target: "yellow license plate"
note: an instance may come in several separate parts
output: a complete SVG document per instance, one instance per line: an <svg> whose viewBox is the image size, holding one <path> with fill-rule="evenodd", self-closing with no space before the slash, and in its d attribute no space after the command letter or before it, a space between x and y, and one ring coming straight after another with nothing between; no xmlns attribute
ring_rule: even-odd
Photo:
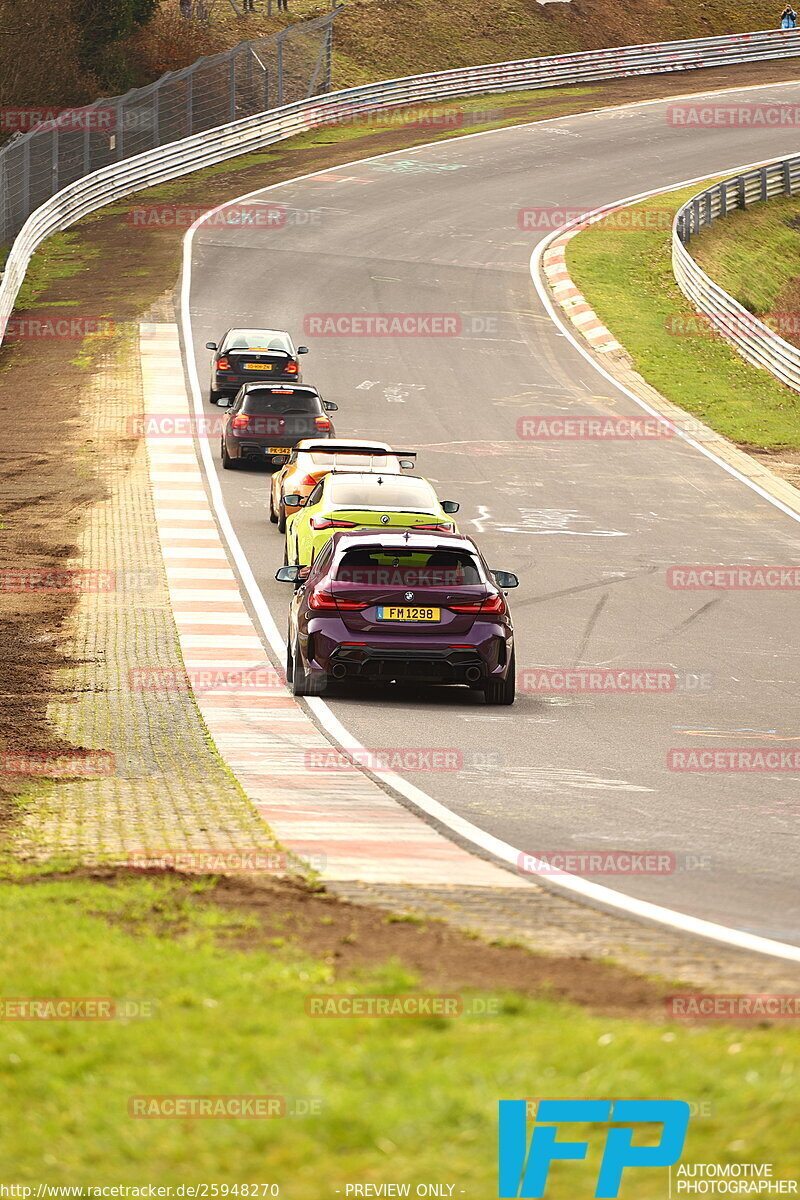
<svg viewBox="0 0 800 1200"><path fill-rule="evenodd" d="M423 622L440 622L440 608L426 607L378 607L377 612L378 619L385 620Z"/></svg>
<svg viewBox="0 0 800 1200"><path fill-rule="evenodd" d="M271 446L266 448L266 454L283 455L288 455L290 452L287 447L277 446Z"/></svg>
<svg viewBox="0 0 800 1200"><path fill-rule="evenodd" d="M245 368L249 370L266 371L272 371L274 364L268 363L254 363L250 362L245 364Z"/></svg>

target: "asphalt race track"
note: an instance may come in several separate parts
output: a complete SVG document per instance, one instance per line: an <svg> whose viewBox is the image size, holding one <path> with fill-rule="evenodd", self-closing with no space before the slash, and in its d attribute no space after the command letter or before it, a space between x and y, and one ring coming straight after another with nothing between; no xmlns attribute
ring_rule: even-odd
<svg viewBox="0 0 800 1200"><path fill-rule="evenodd" d="M202 348L231 325L286 328L312 349L303 364L306 379L339 404L338 435L373 436L419 451L418 468L444 498L460 500L459 528L477 538L492 566L517 571L522 585L510 598L516 626L518 668L589 666L674 668L683 684L671 694L541 696L522 689L512 709L492 709L468 689L340 688L328 695L334 714L366 747L446 747L462 751L463 770L407 774L412 783L474 824L525 851L620 850L675 852L678 869L665 874L597 878L617 891L763 936L800 945L800 901L792 820L798 797L797 774L682 774L666 766L670 748L728 747L793 748L799 741L797 594L789 591L682 591L666 586L665 568L683 564L789 564L798 562L798 522L679 438L630 441L525 441L517 437L517 419L532 415L643 415L641 409L594 370L547 316L532 285L528 260L539 235L518 229L519 209L549 205L586 210L645 191L798 151L796 129L670 127L665 110L673 101L576 116L400 152L266 190L258 198L289 211L284 227L239 229L208 224L196 230L190 297L194 346L201 382L207 390L209 353ZM267 518L268 471L256 466L220 474L228 512L278 626L284 631L290 590L274 581L283 541ZM464 331L457 337L326 337L304 332L305 317L325 313L460 313ZM725 93L715 99L800 103L800 83Z"/></svg>

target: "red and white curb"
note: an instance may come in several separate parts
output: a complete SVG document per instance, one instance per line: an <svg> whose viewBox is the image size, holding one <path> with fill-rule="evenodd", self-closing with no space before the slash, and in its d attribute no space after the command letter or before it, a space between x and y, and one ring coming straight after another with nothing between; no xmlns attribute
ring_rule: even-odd
<svg viewBox="0 0 800 1200"><path fill-rule="evenodd" d="M142 325L140 335L146 440L156 521L181 652L201 715L218 752L275 835L288 851L310 862L323 878L367 882L508 887L529 885L512 874L459 847L395 800L372 778L343 758L289 693L282 674L272 664L246 608L211 508L198 461L176 325ZM264 488L264 536L273 536L267 514L267 479L257 476ZM209 427L217 421L216 415L206 418Z"/></svg>
<svg viewBox="0 0 800 1200"><path fill-rule="evenodd" d="M556 239L544 253L542 261L544 273L554 298L566 316L595 350L607 353L624 349L597 316L571 278L566 265L566 246L570 239L594 221L587 220Z"/></svg>

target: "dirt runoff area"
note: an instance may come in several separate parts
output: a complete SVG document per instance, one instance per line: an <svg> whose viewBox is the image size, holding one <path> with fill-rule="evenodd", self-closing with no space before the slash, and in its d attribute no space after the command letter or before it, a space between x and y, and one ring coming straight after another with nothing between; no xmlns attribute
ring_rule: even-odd
<svg viewBox="0 0 800 1200"><path fill-rule="evenodd" d="M76 547L87 512L107 494L108 446L91 441L81 420L80 401L90 379L120 342L131 341L134 324L164 293L173 290L178 273L183 228L133 224L132 210L156 203L180 204L190 219L209 207L262 186L347 161L459 134L457 129L411 128L395 121L387 128L351 127L320 131L138 194L102 210L46 243L36 256L13 320L12 333L0 351L0 403L9 433L9 448L0 466L3 532L0 567L0 633L3 648L0 694L0 822L12 819L23 781L14 769L13 755L80 756L83 748L65 745L47 721L47 705L57 694L58 671L67 664L68 619L77 600L72 573L81 570ZM617 81L585 87L485 98L475 108L491 109L493 124L520 123L621 104L700 91L792 80L800 76L800 60ZM125 444L114 446L115 470L124 462ZM36 335L36 329L68 329L64 335ZM467 120L461 132L477 131ZM445 107L459 112L458 100Z"/></svg>

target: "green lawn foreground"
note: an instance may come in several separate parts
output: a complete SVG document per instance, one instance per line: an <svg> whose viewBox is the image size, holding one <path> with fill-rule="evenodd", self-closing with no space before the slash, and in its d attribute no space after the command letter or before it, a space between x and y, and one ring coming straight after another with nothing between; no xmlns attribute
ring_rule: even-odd
<svg viewBox="0 0 800 1200"><path fill-rule="evenodd" d="M573 280L595 312L629 353L637 371L669 400L696 416L735 443L771 449L800 449L800 398L766 372L749 365L726 341L707 330L677 286L671 267L671 218L679 207L700 189L696 185L657 196L631 207L634 222L649 223L653 228L623 228L615 214L572 237L566 247L567 265Z"/></svg>
<svg viewBox="0 0 800 1200"><path fill-rule="evenodd" d="M471 1200L496 1196L497 1100L527 1097L682 1097L697 1106L682 1161L771 1161L777 1177L793 1178L799 1167L796 1135L800 1032L790 1024L663 1024L605 1018L565 1004L506 995L498 1017L320 1019L305 1016L308 993L414 991L414 980L396 964L345 983L332 981L331 967L283 944L247 953L232 948L231 936L253 918L196 902L208 885L135 876L111 885L76 878L0 885L0 942L4 947L3 997L107 997L151 1003L150 1018L98 1022L0 1021L0 1074L4 1078L0 1155L7 1181L73 1184L216 1182L278 1183L283 1197L320 1200L348 1182L452 1182ZM126 1113L129 1096L160 1095L281 1095L312 1102L319 1115L273 1119L134 1119ZM559 1200L592 1194L603 1138L586 1128L591 1147L587 1162L556 1165L547 1196ZM642 1170L632 1172L620 1195L652 1200L666 1196L666 1172Z"/></svg>

